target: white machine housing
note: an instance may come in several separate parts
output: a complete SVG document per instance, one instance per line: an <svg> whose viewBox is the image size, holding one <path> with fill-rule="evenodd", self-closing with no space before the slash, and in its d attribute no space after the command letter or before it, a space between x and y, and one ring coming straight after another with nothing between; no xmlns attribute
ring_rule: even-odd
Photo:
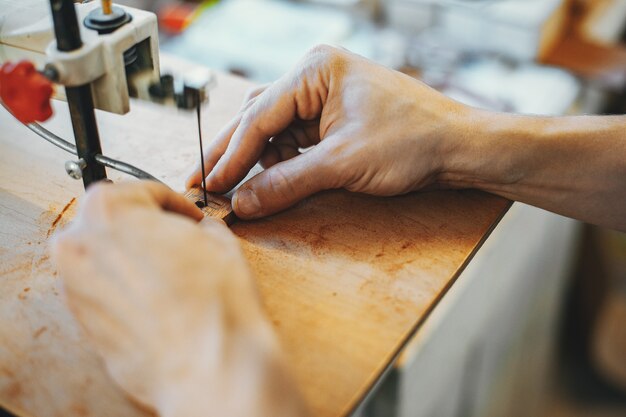
<svg viewBox="0 0 626 417"><path fill-rule="evenodd" d="M75 86L91 83L95 108L119 114L125 114L130 110L129 101L129 86L133 91L133 95L141 99L150 100L148 89L151 84L159 81L160 77L157 17L153 13L116 4L132 16L132 20L111 33L101 35L83 25L84 18L93 10L100 6L99 2L75 4L83 43L82 48L69 52L62 52L57 50L48 0L29 0L17 2L10 0L0 0L0 8L2 12L0 19L0 61L28 59L42 67L49 63L58 71L58 79L54 82L66 86ZM134 73L131 79L127 79L124 52L136 46L140 70ZM64 91L57 91L56 98L64 98Z"/></svg>

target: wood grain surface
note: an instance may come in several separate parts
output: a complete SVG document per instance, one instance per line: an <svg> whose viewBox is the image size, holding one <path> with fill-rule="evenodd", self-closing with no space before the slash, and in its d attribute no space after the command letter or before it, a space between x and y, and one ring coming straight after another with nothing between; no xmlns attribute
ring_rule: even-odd
<svg viewBox="0 0 626 417"><path fill-rule="evenodd" d="M290 366L314 415L326 417L344 416L355 407L451 284L511 203L503 199L475 191L436 192L391 198L377 198L331 190L305 200L289 211L263 220L235 223L232 229L239 237L256 277L264 306L283 344ZM82 184L67 177L62 164L71 156L40 139L0 109L0 404L22 416L105 417L137 417L149 414L132 403L113 383L64 304L63 286L50 262L47 245L56 232L70 221L82 194ZM125 116L97 113L105 154L140 166L182 193L185 175L197 159L197 134L194 114L165 109L152 104L132 102L131 113ZM205 136L210 139L237 111L249 83L234 77L220 75L209 108L204 109L203 126ZM55 103L56 116L46 125L60 136L72 137L66 103ZM123 176L109 171L110 178L119 181Z"/></svg>

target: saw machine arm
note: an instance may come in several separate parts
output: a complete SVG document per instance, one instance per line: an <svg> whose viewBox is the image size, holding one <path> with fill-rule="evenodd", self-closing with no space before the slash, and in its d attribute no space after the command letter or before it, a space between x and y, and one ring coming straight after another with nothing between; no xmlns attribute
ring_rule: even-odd
<svg viewBox="0 0 626 417"><path fill-rule="evenodd" d="M76 4L71 0L0 0L3 13L0 19L0 103L20 121L46 140L75 155L79 159L66 162L66 171L72 178L82 179L85 187L95 182L106 179L105 166L144 179L157 180L153 176L131 165L103 156L94 109L123 114L129 111L131 97L189 110L196 109L208 99L208 91L214 85L211 71L201 67L184 74L160 74L157 19L153 13L124 6L113 5L110 0ZM47 120L52 114L49 98L54 97L68 101L76 144L60 138L35 122Z"/></svg>

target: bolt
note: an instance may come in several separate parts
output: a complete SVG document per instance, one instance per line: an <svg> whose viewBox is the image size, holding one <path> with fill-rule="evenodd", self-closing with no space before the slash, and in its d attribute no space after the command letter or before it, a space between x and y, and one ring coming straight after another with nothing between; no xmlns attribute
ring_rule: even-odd
<svg viewBox="0 0 626 417"><path fill-rule="evenodd" d="M60 78L60 75L58 70L53 64L49 63L47 64L46 64L43 71L43 75L47 77L50 81L54 82L58 82Z"/></svg>
<svg viewBox="0 0 626 417"><path fill-rule="evenodd" d="M82 158L77 161L67 161L65 164L65 169L68 175L72 178L78 180L82 178L83 176L82 172L87 165L86 161Z"/></svg>

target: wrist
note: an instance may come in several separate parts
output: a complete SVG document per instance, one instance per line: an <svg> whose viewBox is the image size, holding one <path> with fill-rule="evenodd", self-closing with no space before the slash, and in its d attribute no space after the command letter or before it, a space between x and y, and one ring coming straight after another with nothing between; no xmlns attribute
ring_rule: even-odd
<svg viewBox="0 0 626 417"><path fill-rule="evenodd" d="M496 192L507 185L521 181L525 174L517 160L523 157L523 148L532 128L527 117L492 112L466 106L456 114L453 123L454 127L449 130L450 134L444 139L442 166L437 182L444 187L457 189L468 188L480 189L486 191Z"/></svg>

